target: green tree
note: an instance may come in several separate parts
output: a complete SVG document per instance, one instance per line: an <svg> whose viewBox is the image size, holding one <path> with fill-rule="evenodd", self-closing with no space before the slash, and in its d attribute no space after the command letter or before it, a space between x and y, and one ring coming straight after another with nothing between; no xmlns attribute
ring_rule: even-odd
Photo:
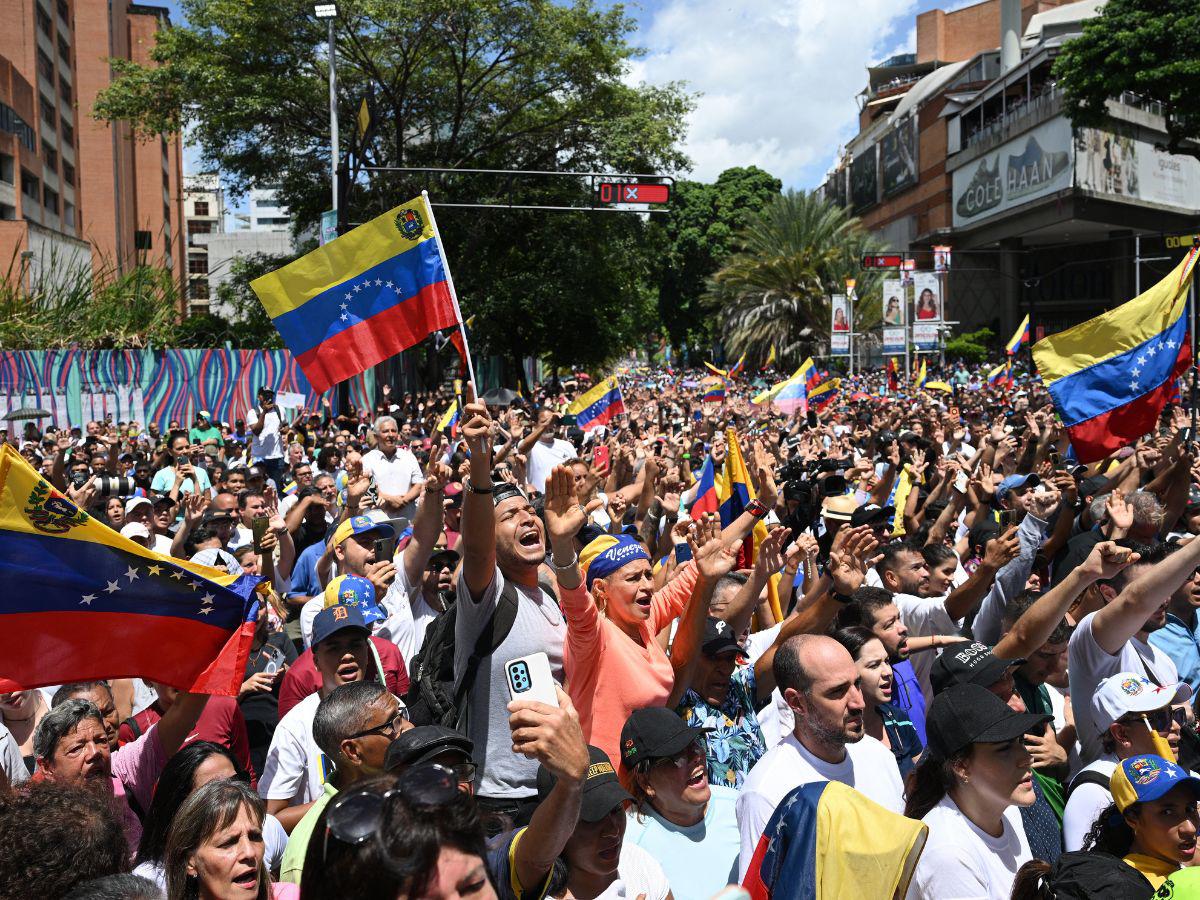
<svg viewBox="0 0 1200 900"><path fill-rule="evenodd" d="M983 362L988 357L988 349L995 339L995 334L989 328L983 328L976 331L956 336L946 341L944 348L946 359L956 359L960 358L975 363Z"/></svg>
<svg viewBox="0 0 1200 900"><path fill-rule="evenodd" d="M789 190L757 213L749 215L747 225L738 237L740 248L710 280L706 303L719 312L727 346L733 354L746 353L761 360L775 343L781 359L789 363L813 352L818 344L828 339L830 323L830 295L845 292L845 278L856 278L856 295L867 299L881 286L879 274L860 270L860 256L878 249L876 241L864 230L857 219L813 193ZM862 300L855 306L855 330L866 330L880 322L880 303Z"/></svg>
<svg viewBox="0 0 1200 900"><path fill-rule="evenodd" d="M602 8L592 0L339 0L338 39L339 112L343 123L353 122L361 97L372 94L374 135L359 156L371 166L674 173L687 163L679 148L691 99L679 86L636 86L625 83L629 64L640 52L627 41L636 24L620 5ZM187 127L206 168L221 171L235 193L257 185L275 185L300 225L311 224L328 204L328 114L325 27L313 18L310 0L181 0L187 25L164 31L152 53L155 67L113 61L117 77L94 106L101 119L128 119L146 136ZM643 284L630 285L630 270L649 278L650 241L637 217L626 214L571 214L439 209L439 221L465 314L481 313L477 339L511 355L561 354L569 332L554 323L575 321L578 309L539 306L538 315L558 318L526 331L492 332L503 323L526 322L532 292L544 302L588 305L600 323L622 322L642 306ZM590 184L582 179L504 179L462 173L444 177L395 172L360 177L344 205L350 222L362 222L427 188L435 201L506 202L576 205L589 199ZM587 358L618 353L624 346L598 343L630 335L625 325L595 331ZM621 255L593 245L620 235ZM528 271L534 261L542 280L531 286ZM560 239L565 232L583 243L569 244Z"/></svg>
<svg viewBox="0 0 1200 900"><path fill-rule="evenodd" d="M217 287L216 306L225 312L233 337L227 338L239 347L272 349L283 348L283 342L267 313L250 286L250 282L259 277L285 265L299 255L283 255L256 254L235 258L230 269L230 277Z"/></svg>
<svg viewBox="0 0 1200 900"><path fill-rule="evenodd" d="M704 344L713 336L712 312L701 302L707 290L707 282L736 248L736 237L745 225L749 214L760 210L781 192L782 182L762 169L751 166L727 169L711 184L681 179L676 185L671 212L660 227L667 243L658 292L658 314L669 338L675 346Z"/></svg>
<svg viewBox="0 0 1200 900"><path fill-rule="evenodd" d="M1082 35L1065 43L1053 69L1062 88L1067 113L1075 126L1104 127L1108 122L1107 101L1127 90L1162 105L1168 139L1165 149L1170 153L1187 155L1200 159L1200 146L1195 140L1200 134L1200 6L1193 0L1109 0L1100 15L1084 22Z"/></svg>

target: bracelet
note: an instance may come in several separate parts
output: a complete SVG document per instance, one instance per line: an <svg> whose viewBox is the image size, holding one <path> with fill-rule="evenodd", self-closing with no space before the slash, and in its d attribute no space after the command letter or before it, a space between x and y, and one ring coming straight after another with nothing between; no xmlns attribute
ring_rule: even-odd
<svg viewBox="0 0 1200 900"><path fill-rule="evenodd" d="M474 484L473 480L468 478L465 483L468 490L472 493L483 495L490 495L494 493L495 489L494 485L489 485L485 488Z"/></svg>
<svg viewBox="0 0 1200 900"><path fill-rule="evenodd" d="M568 570L577 565L579 558L577 551L569 562L560 565L551 553L551 567L557 571L563 571Z"/></svg>
<svg viewBox="0 0 1200 900"><path fill-rule="evenodd" d="M855 599L850 595L842 594L835 591L831 593L833 599L840 604L846 605L851 603Z"/></svg>

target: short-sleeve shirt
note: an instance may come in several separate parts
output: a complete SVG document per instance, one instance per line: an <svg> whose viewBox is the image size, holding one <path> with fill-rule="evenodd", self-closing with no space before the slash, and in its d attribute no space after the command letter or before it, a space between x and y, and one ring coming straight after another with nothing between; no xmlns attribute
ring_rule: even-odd
<svg viewBox="0 0 1200 900"><path fill-rule="evenodd" d="M257 435L253 433L253 426L259 423L258 408L252 407L246 413L245 421L250 438L251 457L254 462L283 457L283 446L280 430L282 418L277 408L268 411L264 414L262 431Z"/></svg>
<svg viewBox="0 0 1200 900"><path fill-rule="evenodd" d="M895 594L892 598L911 637L959 634L959 628L946 611L944 598L923 598L906 594ZM930 674L935 657L935 652L921 652L909 658L927 702L932 700L933 695Z"/></svg>
<svg viewBox="0 0 1200 900"><path fill-rule="evenodd" d="M392 495L404 495L416 484L421 484L425 480L420 465L410 450L398 446L390 459L377 448L366 453L362 459L363 471L373 477L380 493ZM416 507L415 499L400 509L398 515L413 519Z"/></svg>
<svg viewBox="0 0 1200 900"><path fill-rule="evenodd" d="M733 673L728 694L720 707L713 707L691 688L686 690L677 711L689 726L714 729L706 738L706 766L710 783L736 789L741 788L748 773L767 750L755 709L755 680L753 666L741 665Z"/></svg>
<svg viewBox="0 0 1200 900"><path fill-rule="evenodd" d="M660 864L648 853L628 840L624 840L620 852L617 877L606 889L596 896L594 900L612 900L644 897L644 900L664 900L672 892ZM551 896L546 893L547 885L529 886L521 885L515 875L515 851L526 829L500 835L490 843L485 863L495 885L500 900L538 900Z"/></svg>
<svg viewBox="0 0 1200 900"><path fill-rule="evenodd" d="M258 787L263 800L287 800L292 805L302 805L322 797L328 762L314 740L312 733L313 720L321 698L319 694L311 694L303 699L282 718L275 730Z"/></svg>
<svg viewBox="0 0 1200 900"><path fill-rule="evenodd" d="M710 898L726 886L737 881L740 840L735 808L737 793L734 789L713 784L703 820L687 828L670 822L648 807L641 814L629 811L624 842L639 846L660 862L676 898Z"/></svg>
<svg viewBox="0 0 1200 900"><path fill-rule="evenodd" d="M193 467L195 477L189 477L183 480L180 487L180 494L188 494L196 492L207 493L211 491L211 482L205 469L198 467ZM157 471L152 481L151 490L156 493L168 493L175 484L175 470L173 466L167 466Z"/></svg>

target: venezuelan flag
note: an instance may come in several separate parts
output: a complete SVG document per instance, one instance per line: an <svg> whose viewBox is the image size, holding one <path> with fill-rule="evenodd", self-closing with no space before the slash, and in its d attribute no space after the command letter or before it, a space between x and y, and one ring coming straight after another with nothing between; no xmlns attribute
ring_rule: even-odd
<svg viewBox="0 0 1200 900"><path fill-rule="evenodd" d="M1016 354L1023 345L1029 340L1030 332L1030 316L1027 314L1006 346L1006 351L1010 356Z"/></svg>
<svg viewBox="0 0 1200 900"><path fill-rule="evenodd" d="M457 302L430 206L424 194L376 218L287 265L253 281L251 286L316 392L322 392L417 343L435 331L457 325L460 320Z"/></svg>
<svg viewBox="0 0 1200 900"><path fill-rule="evenodd" d="M1189 283L1198 254L1195 247L1168 276L1139 296L1080 325L1038 341L1033 347L1033 357L1081 463L1095 462L1151 431L1177 379L1184 374L1191 360L1186 311Z"/></svg>
<svg viewBox="0 0 1200 900"><path fill-rule="evenodd" d="M457 399L455 400L447 411L440 420L437 426L437 431L451 436L456 435L460 416L460 412Z"/></svg>
<svg viewBox="0 0 1200 900"><path fill-rule="evenodd" d="M5 649L0 662L0 690L5 691L78 681L122 677L143 677L194 692L235 696L240 688L257 618L256 576L236 575L155 553L116 533L80 509L35 472L11 445L0 448L0 620Z"/></svg>
<svg viewBox="0 0 1200 900"><path fill-rule="evenodd" d="M746 507L756 496L740 447L735 429L730 428L726 430L727 453L722 472L716 476L716 487L722 528L728 527L745 511ZM746 568L753 564L757 556L758 547L769 534L766 525L761 520L756 523L739 551L738 568ZM768 584L768 598L777 621L782 621L778 592L778 579L772 579Z"/></svg>
<svg viewBox="0 0 1200 900"><path fill-rule="evenodd" d="M727 371L718 368L710 362L705 361L704 364L709 370L719 377L724 378L728 375Z"/></svg>
<svg viewBox="0 0 1200 900"><path fill-rule="evenodd" d="M711 456L707 456L697 483L695 498L690 509L690 515L693 520L698 520L706 514L718 512L720 503L717 494L713 461Z"/></svg>
<svg viewBox="0 0 1200 900"><path fill-rule="evenodd" d="M743 370L745 361L745 353L743 353L735 365L728 370L727 377L732 380Z"/></svg>
<svg viewBox="0 0 1200 900"><path fill-rule="evenodd" d="M720 403L724 402L726 395L726 387L722 384L714 384L706 388L702 398L702 402L707 403Z"/></svg>
<svg viewBox="0 0 1200 900"><path fill-rule="evenodd" d="M770 368L776 361L777 357L776 350L776 345L772 342L767 356L762 367L764 369Z"/></svg>
<svg viewBox="0 0 1200 900"><path fill-rule="evenodd" d="M839 394L840 379L834 378L819 385L808 394L808 401L811 407L821 410L830 404Z"/></svg>
<svg viewBox="0 0 1200 900"><path fill-rule="evenodd" d="M567 412L576 415L578 426L585 431L607 424L616 416L625 412L623 397L615 376L609 376L578 398L568 407Z"/></svg>
<svg viewBox="0 0 1200 900"><path fill-rule="evenodd" d="M994 385L1001 381L1003 376L1006 372L1007 368L1006 364L1000 364L989 371L986 380L989 385Z"/></svg>
<svg viewBox="0 0 1200 900"><path fill-rule="evenodd" d="M449 340L456 349L460 357L460 376L466 374L469 369L466 343L474 326L476 317L472 315L463 322L461 329L456 329L449 335Z"/></svg>
<svg viewBox="0 0 1200 900"><path fill-rule="evenodd" d="M787 379L778 383L769 389L755 396L751 402L757 405L772 402L776 396L786 388L797 381L803 382L806 389L814 385L815 364L810 357Z"/></svg>
<svg viewBox="0 0 1200 900"><path fill-rule="evenodd" d="M924 387L927 379L927 365L925 360L922 360L919 369L916 373L914 379L914 386L917 391Z"/></svg>

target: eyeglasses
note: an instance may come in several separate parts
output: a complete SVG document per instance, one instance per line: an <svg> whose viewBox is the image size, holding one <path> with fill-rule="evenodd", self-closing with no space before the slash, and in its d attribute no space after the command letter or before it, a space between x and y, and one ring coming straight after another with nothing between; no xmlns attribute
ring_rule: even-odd
<svg viewBox="0 0 1200 900"><path fill-rule="evenodd" d="M705 740L698 738L683 750L673 756L661 758L655 761L656 765L662 764L671 766L678 769L683 769L692 761L697 758L705 758L707 753Z"/></svg>
<svg viewBox="0 0 1200 900"><path fill-rule="evenodd" d="M339 793L326 809L326 828L322 850L322 863L326 856L330 834L341 842L357 846L374 837L378 838L387 817L398 801L403 801L413 808L434 809L448 805L458 796L459 782L452 769L436 764L427 764L404 771L398 778L394 787L381 794L368 788ZM409 874L403 865L391 859L389 853L383 853L384 858L402 874Z"/></svg>
<svg viewBox="0 0 1200 900"><path fill-rule="evenodd" d="M1187 711L1183 708L1172 708L1168 707L1130 717L1123 717L1120 721L1127 725L1136 723L1140 721L1145 721L1151 729L1159 733L1168 734L1173 723L1177 724L1182 728L1187 725Z"/></svg>
<svg viewBox="0 0 1200 900"><path fill-rule="evenodd" d="M372 734L376 734L393 738L398 734L402 722L406 720L403 712L398 712L392 719L378 726L348 735L345 740L360 738Z"/></svg>
<svg viewBox="0 0 1200 900"><path fill-rule="evenodd" d="M477 765L471 762L465 762L452 765L446 767L451 770L460 785L465 785L473 783L475 779L477 771Z"/></svg>

